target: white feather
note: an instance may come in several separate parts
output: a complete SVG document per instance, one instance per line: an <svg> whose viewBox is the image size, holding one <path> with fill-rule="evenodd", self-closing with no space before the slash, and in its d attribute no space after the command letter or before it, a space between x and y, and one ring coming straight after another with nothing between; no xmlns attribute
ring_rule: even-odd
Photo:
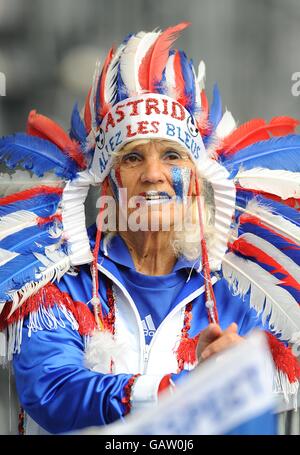
<svg viewBox="0 0 300 455"><path fill-rule="evenodd" d="M195 95L195 114L196 116L201 113L201 108L202 104L201 99L201 90L197 80L197 78L194 67L195 66L191 65L192 70L194 79Z"/></svg>
<svg viewBox="0 0 300 455"><path fill-rule="evenodd" d="M261 205L254 199L247 204L246 208L241 207L236 205L236 209L240 211L256 217L262 221L265 224L271 228L296 242L300 243L300 228L280 215L273 214L270 208Z"/></svg>
<svg viewBox="0 0 300 455"><path fill-rule="evenodd" d="M240 185L244 188L249 188L267 192L279 196L283 199L294 198L300 198L300 172L292 172L285 170L274 170L263 168L254 168L249 170L240 170L236 177Z"/></svg>
<svg viewBox="0 0 300 455"><path fill-rule="evenodd" d="M136 64L136 57L137 49L139 44L142 39L146 34L145 32L141 32L132 36L128 41L120 58L120 71L122 79L125 85L128 92L129 96L134 96L138 93L140 89L140 85L138 81L137 71Z"/></svg>
<svg viewBox="0 0 300 455"><path fill-rule="evenodd" d="M95 68L93 76L92 88L90 96L89 103L91 115L91 123L92 129L96 129L97 125L96 120L96 107L95 98L97 94L97 91L99 79L101 71L100 61L99 58L96 62Z"/></svg>
<svg viewBox="0 0 300 455"><path fill-rule="evenodd" d="M283 339L289 341L293 340L297 345L300 344L300 308L297 302L288 291L279 286L280 281L257 264L251 261L242 258L230 252L224 256L222 266L224 277L232 287L235 293L244 296L250 289L250 306L256 310L259 316L261 313L264 324L269 316L269 323L270 328Z"/></svg>
<svg viewBox="0 0 300 455"><path fill-rule="evenodd" d="M216 134L219 139L222 139L229 135L236 127L237 126L235 121L231 113L227 110L226 110L221 119L216 129Z"/></svg>
<svg viewBox="0 0 300 455"><path fill-rule="evenodd" d="M206 70L204 61L200 61L199 65L198 66L198 70L197 81L199 88L200 92L205 88L205 84Z"/></svg>
<svg viewBox="0 0 300 455"><path fill-rule="evenodd" d="M16 170L13 174L8 174L0 173L0 193L1 197L18 192L37 186L50 186L59 187L64 186L65 182L53 174L47 173L42 178L32 175L29 171L21 170Z"/></svg>
<svg viewBox="0 0 300 455"><path fill-rule="evenodd" d="M116 341L112 334L108 330L102 331L96 330L90 338L87 347L85 354L85 366L91 370L101 373L111 373L111 361L113 360L114 364L119 364L119 359L122 360L126 356L126 352L128 352L128 344L123 340L122 342Z"/></svg>
<svg viewBox="0 0 300 455"><path fill-rule="evenodd" d="M136 52L135 63L135 75L137 82L137 88L141 89L138 80L138 72L143 59L153 44L154 44L161 32L149 32L151 33L146 33L142 38L138 44Z"/></svg>
<svg viewBox="0 0 300 455"><path fill-rule="evenodd" d="M125 46L124 44L121 44L116 51L109 65L106 78L104 92L104 98L106 103L113 105L115 101L117 93L117 77L119 65L119 61Z"/></svg>
<svg viewBox="0 0 300 455"><path fill-rule="evenodd" d="M165 72L165 82L166 94L172 98L175 99L177 98L176 87L175 77L174 64L174 60L175 56L174 54L168 57Z"/></svg>
<svg viewBox="0 0 300 455"><path fill-rule="evenodd" d="M121 76L124 83L129 93L129 96L134 96L139 93L141 93L141 87L139 83L138 72L142 61L146 54L157 38L160 33L156 32L147 33L141 32L136 35L132 36L129 40L121 56L120 61L120 66Z"/></svg>
<svg viewBox="0 0 300 455"><path fill-rule="evenodd" d="M0 240L1 240L8 236L16 233L28 227L36 225L37 221L37 215L31 211L20 210L4 216L0 218Z"/></svg>
<svg viewBox="0 0 300 455"><path fill-rule="evenodd" d="M20 254L13 252L0 248L0 267L1 267L14 258Z"/></svg>
<svg viewBox="0 0 300 455"><path fill-rule="evenodd" d="M261 250L271 257L285 269L294 279L300 283L300 267L290 258L269 242L262 238L252 233L246 233L240 237Z"/></svg>

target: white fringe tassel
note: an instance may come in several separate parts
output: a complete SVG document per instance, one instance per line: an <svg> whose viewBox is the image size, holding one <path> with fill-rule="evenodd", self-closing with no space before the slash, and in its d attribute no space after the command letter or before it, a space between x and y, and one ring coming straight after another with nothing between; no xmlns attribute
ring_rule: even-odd
<svg viewBox="0 0 300 455"><path fill-rule="evenodd" d="M292 400L294 410L297 410L297 398L299 386L299 381L292 383L288 379L287 375L280 370L276 368L274 372L273 389L274 393L283 395L283 397L286 403L289 403L290 400Z"/></svg>
<svg viewBox="0 0 300 455"><path fill-rule="evenodd" d="M59 327L66 328L65 323L61 317L61 312L65 317L71 324L72 330L78 330L79 326L76 320L71 312L63 305L55 305L58 313L58 319L55 315L52 308L45 308L42 304L37 311L29 314L28 331L28 336L31 336L32 332L36 332L44 329L49 330L55 330Z"/></svg>

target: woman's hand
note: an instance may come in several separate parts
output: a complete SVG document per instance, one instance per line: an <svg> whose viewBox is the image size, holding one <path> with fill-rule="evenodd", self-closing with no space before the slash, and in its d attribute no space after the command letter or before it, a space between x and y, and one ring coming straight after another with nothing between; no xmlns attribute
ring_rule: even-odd
<svg viewBox="0 0 300 455"><path fill-rule="evenodd" d="M211 323L207 328L200 332L197 348L197 355L199 363L205 360L214 355L222 352L228 348L233 346L243 341L242 337L238 335L237 330L238 328L236 323L233 323L229 326L223 332L219 324Z"/></svg>

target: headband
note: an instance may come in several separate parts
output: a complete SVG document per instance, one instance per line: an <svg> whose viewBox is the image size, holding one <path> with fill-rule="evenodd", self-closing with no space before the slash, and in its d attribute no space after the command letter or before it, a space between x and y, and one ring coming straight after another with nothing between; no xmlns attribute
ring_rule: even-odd
<svg viewBox="0 0 300 455"><path fill-rule="evenodd" d="M165 95L151 93L130 98L116 104L106 115L95 133L95 139L96 143L94 156L91 168L93 174L96 182L102 182L108 174L111 168L113 159L113 154L117 152L127 143L134 140L143 139L162 139L171 140L176 142L185 148L190 157L197 165L205 158L206 154L204 145L194 117L177 101Z"/></svg>

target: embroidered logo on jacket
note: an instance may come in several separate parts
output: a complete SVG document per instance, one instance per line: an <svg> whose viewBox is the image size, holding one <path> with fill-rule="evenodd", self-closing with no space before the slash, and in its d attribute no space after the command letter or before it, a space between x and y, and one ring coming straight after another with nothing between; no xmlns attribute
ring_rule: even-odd
<svg viewBox="0 0 300 455"><path fill-rule="evenodd" d="M150 336L151 338L154 334L156 330L153 320L150 314L146 316L144 320L142 320L142 324L145 336Z"/></svg>

